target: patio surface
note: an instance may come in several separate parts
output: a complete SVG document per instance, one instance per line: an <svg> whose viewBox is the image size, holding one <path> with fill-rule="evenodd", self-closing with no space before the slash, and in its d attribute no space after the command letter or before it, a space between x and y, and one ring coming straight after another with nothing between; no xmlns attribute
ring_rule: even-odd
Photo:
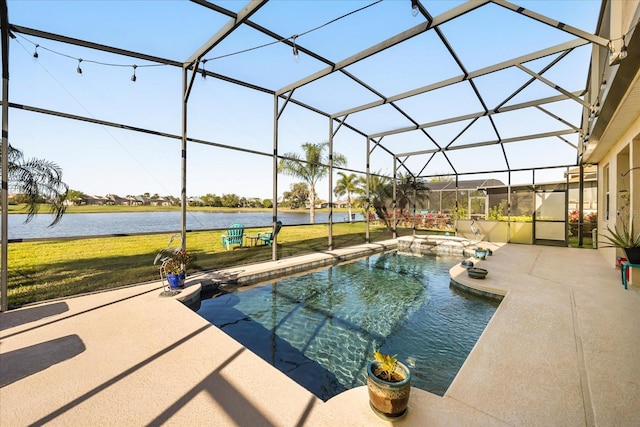
<svg viewBox="0 0 640 427"><path fill-rule="evenodd" d="M91 425L340 426L392 425L376 417L369 408L365 386L350 390L323 402L173 298L161 298L158 282L42 304L0 314L0 426L44 425ZM478 265L490 270L486 280L469 279L460 265L451 268L452 279L462 284L505 294L504 299L444 397L413 388L407 416L395 424L399 426L524 425L541 426L640 425L640 286L622 287L619 273L594 250L493 244L494 255ZM363 247L239 268L229 273L238 275L263 274L271 267L298 269L303 264L324 263L326 259L374 249L375 245ZM192 284L214 279L225 272L190 277Z"/></svg>

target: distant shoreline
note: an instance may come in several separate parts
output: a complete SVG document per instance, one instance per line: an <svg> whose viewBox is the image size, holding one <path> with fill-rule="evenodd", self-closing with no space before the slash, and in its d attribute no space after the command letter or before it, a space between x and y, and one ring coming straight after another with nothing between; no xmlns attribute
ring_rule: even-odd
<svg viewBox="0 0 640 427"><path fill-rule="evenodd" d="M143 206L109 205L88 205L83 206L68 206L65 213L66 214L97 213L119 213L160 212L172 212L181 210L181 206L151 206L147 205ZM271 212L272 208L238 208L216 207L202 207L190 206L186 209L191 212L218 212L222 213L229 212ZM8 205L8 214L26 214L25 205ZM298 209L278 208L278 212L304 213L308 213L309 209ZM47 205L41 205L38 215L50 215ZM348 212L348 208L333 208L333 212ZM315 212L328 212L329 208L316 208ZM352 208L352 213L357 213L361 212L361 208Z"/></svg>

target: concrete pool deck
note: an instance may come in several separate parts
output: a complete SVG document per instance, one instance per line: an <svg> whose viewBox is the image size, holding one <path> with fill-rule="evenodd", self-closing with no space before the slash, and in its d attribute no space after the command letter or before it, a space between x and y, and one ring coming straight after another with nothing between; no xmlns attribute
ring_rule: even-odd
<svg viewBox="0 0 640 427"><path fill-rule="evenodd" d="M159 298L160 284L154 283L46 303L0 313L0 426L77 425L356 426L391 425L375 416L368 406L366 387L355 388L323 402L173 298ZM640 286L622 287L619 273L594 250L536 246L483 244L492 248L495 254L478 265L489 270L486 280L469 279L460 265L451 269L452 280L465 285L506 295L444 397L413 388L407 416L396 424L400 426L519 425L618 425L640 426ZM221 274L263 274L271 262L235 270L191 277L189 283L213 280ZM325 257L347 256L352 250L309 256L303 262L324 262ZM298 260L281 260L270 267L299 269ZM365 245L354 250L373 250Z"/></svg>

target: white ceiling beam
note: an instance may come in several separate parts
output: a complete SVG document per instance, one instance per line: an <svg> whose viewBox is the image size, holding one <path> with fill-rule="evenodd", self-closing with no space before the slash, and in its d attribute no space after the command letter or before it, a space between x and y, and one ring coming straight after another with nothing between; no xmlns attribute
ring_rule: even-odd
<svg viewBox="0 0 640 427"><path fill-rule="evenodd" d="M556 90L567 96L569 98L579 103L588 109L592 106L586 101L552 82L539 74L535 72L520 64L517 64L516 67Z"/></svg>
<svg viewBox="0 0 640 427"><path fill-rule="evenodd" d="M442 14L434 18L432 22L424 22L360 52L321 70L311 75L297 81L276 91L277 95L284 93L312 82L336 71L340 70L357 62L398 44L407 40L426 31L487 4L490 0L482 0L478 1L469 1Z"/></svg>
<svg viewBox="0 0 640 427"><path fill-rule="evenodd" d="M493 140L467 144L447 148L423 150L411 152L394 154L398 157L407 156L422 155L440 152L444 152L464 149L503 144L530 140L535 139L539 139L570 134L577 133L573 130L562 130L558 131L555 131L543 133L520 136L518 137L506 138L499 140Z"/></svg>
<svg viewBox="0 0 640 427"><path fill-rule="evenodd" d="M535 20L576 36L588 41L604 47L608 47L610 41L599 36L584 31L556 20L552 19L540 14L511 3L505 0L491 0L494 4L498 5L527 17ZM580 7L577 4L576 7Z"/></svg>
<svg viewBox="0 0 640 427"><path fill-rule="evenodd" d="M238 12L236 16L229 21L213 36L189 57L185 62L185 64L192 64L204 56L218 44L233 32L237 28L262 7L269 0L251 0L243 9Z"/></svg>
<svg viewBox="0 0 640 427"><path fill-rule="evenodd" d="M470 120L485 116L489 116L500 113L532 107L538 107L539 105L561 101L568 99L567 95L558 95L556 96L534 100L523 103L508 106L504 106L498 109L487 112L483 111L436 121L425 123L418 126L411 126L369 135L370 138L376 138L384 136L402 133L414 130L431 128L432 127L454 123L467 120ZM578 91L571 94L574 95L582 94L582 92Z"/></svg>
<svg viewBox="0 0 640 427"><path fill-rule="evenodd" d="M564 43L526 55L521 56L470 72L467 76L462 75L454 77L435 83L408 91L366 104L359 106L333 114L332 117L338 117L347 114L355 113L386 104L438 89L498 71L512 67L517 65L561 52L588 44L586 41L579 39Z"/></svg>

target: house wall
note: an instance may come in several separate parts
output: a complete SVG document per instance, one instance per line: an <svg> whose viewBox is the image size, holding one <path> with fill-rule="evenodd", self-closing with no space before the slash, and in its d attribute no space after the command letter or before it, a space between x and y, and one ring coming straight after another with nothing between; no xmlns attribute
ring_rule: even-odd
<svg viewBox="0 0 640 427"><path fill-rule="evenodd" d="M599 180L599 204L605 208L599 210L598 217L598 229L600 235L606 234L607 226L613 229L616 225L621 226L624 219L632 220L636 231L640 230L640 117L639 116L601 160L598 166L602 179ZM624 256L624 252L620 249L614 248L605 248L599 243L603 240L599 238L598 250L612 266L615 266L617 256ZM640 274L637 270L631 273L631 283L640 284ZM609 186L609 214L607 219L606 205L607 181ZM628 205L625 199L625 194L629 200ZM633 167L639 168L628 172Z"/></svg>

